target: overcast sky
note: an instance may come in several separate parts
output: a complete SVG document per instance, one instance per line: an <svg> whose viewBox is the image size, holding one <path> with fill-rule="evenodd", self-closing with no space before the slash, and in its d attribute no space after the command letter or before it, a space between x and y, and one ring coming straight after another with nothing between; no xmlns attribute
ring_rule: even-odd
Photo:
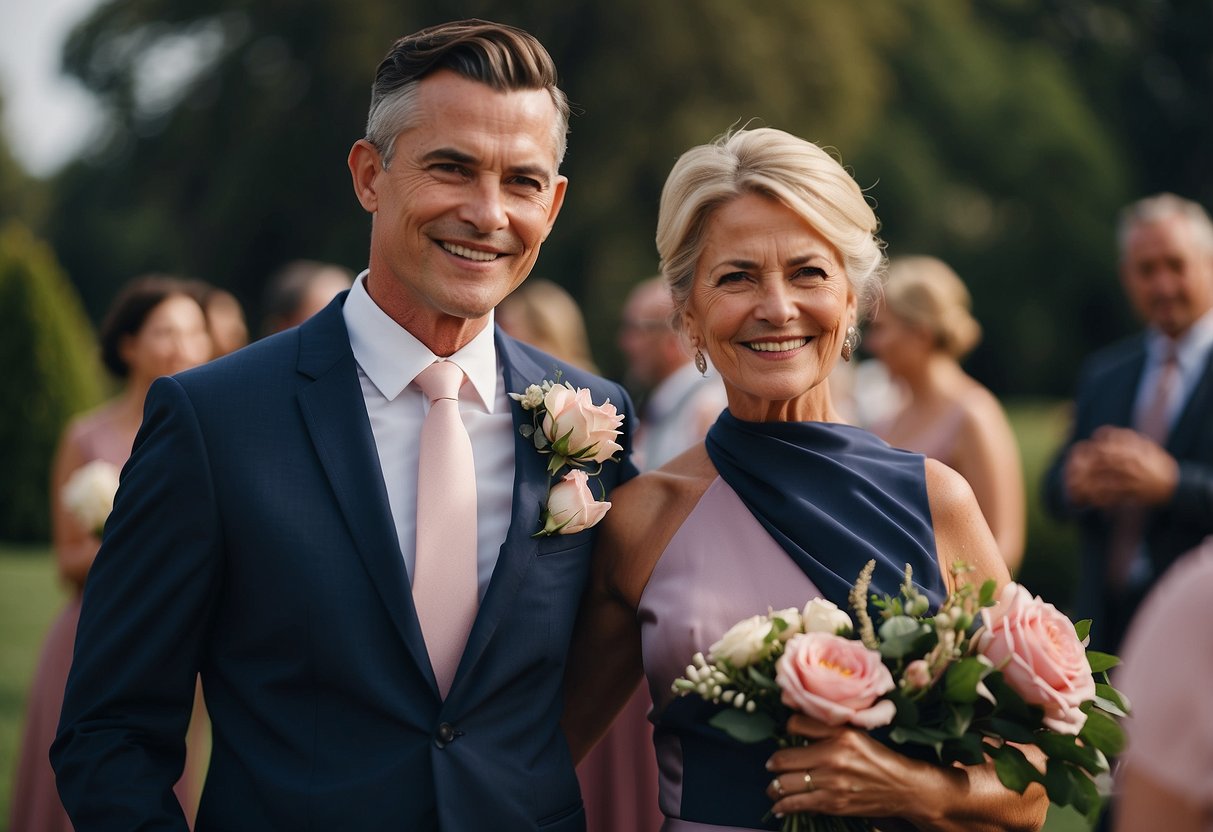
<svg viewBox="0 0 1213 832"><path fill-rule="evenodd" d="M88 138L97 116L91 97L80 86L69 81L59 73L60 48L70 28L97 4L98 0L0 0L0 89L3 93L3 127L5 137L14 155L31 173L47 176L75 153Z"/></svg>

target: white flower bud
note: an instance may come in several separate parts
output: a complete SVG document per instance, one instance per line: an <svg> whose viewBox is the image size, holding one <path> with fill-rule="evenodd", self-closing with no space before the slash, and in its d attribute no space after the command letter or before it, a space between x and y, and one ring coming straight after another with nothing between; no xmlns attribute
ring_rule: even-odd
<svg viewBox="0 0 1213 832"><path fill-rule="evenodd" d="M721 696L722 701L726 703L731 703L734 698L737 694L737 692L733 690L725 690Z"/></svg>
<svg viewBox="0 0 1213 832"><path fill-rule="evenodd" d="M756 703L752 700L746 702L745 709L747 713L754 713L756 709Z"/></svg>

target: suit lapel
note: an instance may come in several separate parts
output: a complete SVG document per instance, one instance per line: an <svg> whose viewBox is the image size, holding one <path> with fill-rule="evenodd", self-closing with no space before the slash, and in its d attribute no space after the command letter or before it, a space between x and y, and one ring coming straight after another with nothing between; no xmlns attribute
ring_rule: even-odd
<svg viewBox="0 0 1213 832"><path fill-rule="evenodd" d="M342 297L301 327L299 372L313 381L302 387L298 395L304 421L359 554L396 627L422 673L438 693L416 613L389 506L378 455L341 309Z"/></svg>
<svg viewBox="0 0 1213 832"><path fill-rule="evenodd" d="M1179 415L1166 444L1167 450L1174 456L1184 454L1202 432L1207 429L1209 414L1213 409L1213 350L1209 351L1202 374Z"/></svg>
<svg viewBox="0 0 1213 832"><path fill-rule="evenodd" d="M501 547L492 578L472 629L451 690L456 691L465 677L470 675L505 613L510 609L525 576L535 557L538 545L531 535L540 529L540 514L547 497L549 479L546 469L546 458L536 451L532 441L521 435L517 428L530 423L530 416L512 399L510 403L515 429L515 470L512 500L512 519L505 541ZM496 342L507 392L521 392L529 385L552 377L553 368L540 367L497 330Z"/></svg>

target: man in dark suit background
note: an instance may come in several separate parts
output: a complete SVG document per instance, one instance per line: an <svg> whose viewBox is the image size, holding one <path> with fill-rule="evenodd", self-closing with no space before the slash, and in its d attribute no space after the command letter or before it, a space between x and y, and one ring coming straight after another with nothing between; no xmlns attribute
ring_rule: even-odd
<svg viewBox="0 0 1213 832"><path fill-rule="evenodd" d="M1213 224L1201 205L1167 193L1138 201L1123 210L1118 231L1122 285L1132 305L1147 325L1146 331L1094 354L1083 366L1075 399L1075 417L1071 435L1046 475L1045 500L1052 514L1079 521L1083 539L1082 566L1076 606L1079 616L1095 618L1091 643L1103 649L1116 649L1135 609L1154 582L1181 553L1190 550L1213 531Z"/></svg>
<svg viewBox="0 0 1213 832"><path fill-rule="evenodd" d="M156 382L86 591L72 673L52 758L65 804L78 830L187 828L170 788L182 769L183 739L199 672L213 725L213 753L196 829L253 830L579 830L585 826L577 784L559 725L562 674L573 621L587 573L593 529L535 538L550 483L545 458L520 431L532 417L507 395L555 376L618 404L628 431L632 410L622 388L564 365L505 336L492 325L494 306L525 279L561 207L567 180L558 173L569 113L549 55L533 37L512 27L470 20L428 29L398 41L377 70L367 131L348 156L355 193L372 218L369 271L310 321L193 372ZM418 471L420 429L429 409L414 377L444 359L465 373L456 399L475 465L475 517L441 511L453 534L475 528L469 547L471 608L453 611L471 627L448 675L429 655L435 646L412 595L420 560L418 494L435 472ZM625 431L622 462L605 462L597 476L606 491L633 474Z"/></svg>

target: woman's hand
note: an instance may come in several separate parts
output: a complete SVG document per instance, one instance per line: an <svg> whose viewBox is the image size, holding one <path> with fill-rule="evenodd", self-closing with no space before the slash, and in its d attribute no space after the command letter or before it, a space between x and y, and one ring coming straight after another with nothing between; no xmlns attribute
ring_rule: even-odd
<svg viewBox="0 0 1213 832"><path fill-rule="evenodd" d="M783 749L772 755L766 766L775 774L766 793L774 801L773 812L780 815L802 812L858 817L928 818L934 815L933 801L946 795L950 789L964 786L960 772L910 759L881 744L862 731L844 726L831 726L798 713L789 719L788 733L811 740L807 745Z"/></svg>
<svg viewBox="0 0 1213 832"><path fill-rule="evenodd" d="M911 829L965 832L980 830L1037 830L1043 823L1048 803L1043 789L1035 783L1021 796L999 783L992 764L970 767L946 766L913 760L876 741L865 732L845 726L834 727L797 713L788 720L788 733L809 739L808 745L778 750L766 764L774 775L766 793L774 802L772 811L780 816L799 812L878 819L881 830Z"/></svg>

